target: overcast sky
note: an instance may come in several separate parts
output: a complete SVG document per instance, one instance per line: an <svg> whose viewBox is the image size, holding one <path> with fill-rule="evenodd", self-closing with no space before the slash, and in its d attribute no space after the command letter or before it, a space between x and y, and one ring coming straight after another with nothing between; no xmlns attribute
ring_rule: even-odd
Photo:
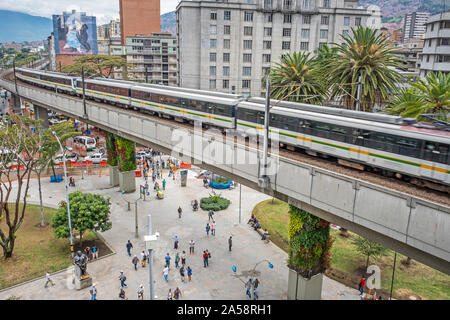
<svg viewBox="0 0 450 320"><path fill-rule="evenodd" d="M0 0L0 9L22 12L37 16L41 16L50 18L54 14L60 14L64 11L69 11L73 9L84 12L97 17L97 23L102 24L107 23L111 20L119 17L119 0ZM175 10L179 0L161 0L161 14L163 14Z"/></svg>

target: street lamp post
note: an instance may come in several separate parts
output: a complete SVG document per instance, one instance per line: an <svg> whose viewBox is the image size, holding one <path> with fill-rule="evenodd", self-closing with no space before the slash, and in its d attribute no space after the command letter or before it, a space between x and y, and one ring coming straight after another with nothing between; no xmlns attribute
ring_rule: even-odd
<svg viewBox="0 0 450 320"><path fill-rule="evenodd" d="M154 244L156 244L159 239L159 233L152 234L152 232L151 215L148 215L148 235L143 237L146 244L147 249L149 256L149 276L150 296L150 300L153 300L157 298L155 295L154 288L153 267L153 248Z"/></svg>
<svg viewBox="0 0 450 320"><path fill-rule="evenodd" d="M67 176L66 161L65 152L59 139L55 132L53 131L52 133L55 137L57 140L62 152L63 156L63 164L65 179L65 186L67 199L68 217L69 228L70 236L71 253L72 257L74 257L73 246L73 239L71 221L70 209L69 192L68 188L69 189Z"/></svg>

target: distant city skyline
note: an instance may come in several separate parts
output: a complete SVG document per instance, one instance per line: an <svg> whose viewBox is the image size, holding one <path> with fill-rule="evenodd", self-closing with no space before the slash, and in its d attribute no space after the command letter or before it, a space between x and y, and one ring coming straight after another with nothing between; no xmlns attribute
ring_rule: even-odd
<svg viewBox="0 0 450 320"><path fill-rule="evenodd" d="M60 14L64 11L68 11L75 10L85 12L89 15L97 16L97 25L108 23L112 20L119 18L119 0L77 0L76 2L72 0L23 0L19 1L15 0L2 0L0 3L0 10L8 10L21 12L36 16L43 16L51 19L53 14ZM167 13L175 10L177 5L180 0L161 0L161 14Z"/></svg>

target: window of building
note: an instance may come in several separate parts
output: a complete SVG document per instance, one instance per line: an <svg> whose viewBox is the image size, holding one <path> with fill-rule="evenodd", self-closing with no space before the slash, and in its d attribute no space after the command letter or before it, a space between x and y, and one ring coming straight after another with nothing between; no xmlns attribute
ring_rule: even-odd
<svg viewBox="0 0 450 320"><path fill-rule="evenodd" d="M230 62L230 53L223 53L223 62Z"/></svg>
<svg viewBox="0 0 450 320"><path fill-rule="evenodd" d="M231 26L229 25L224 25L224 34L226 35L230 35L231 33Z"/></svg>
<svg viewBox="0 0 450 320"><path fill-rule="evenodd" d="M283 28L283 32L282 33L283 37L290 37L291 35L291 28Z"/></svg>
<svg viewBox="0 0 450 320"><path fill-rule="evenodd" d="M271 41L263 41L263 49L271 49Z"/></svg>
<svg viewBox="0 0 450 320"><path fill-rule="evenodd" d="M263 63L270 63L271 61L271 55L269 54L263 54Z"/></svg>
<svg viewBox="0 0 450 320"><path fill-rule="evenodd" d="M217 34L217 25L210 25L210 34Z"/></svg>
<svg viewBox="0 0 450 320"><path fill-rule="evenodd" d="M244 35L247 36L251 36L252 34L253 28L248 26L245 26L244 29Z"/></svg>
<svg viewBox="0 0 450 320"><path fill-rule="evenodd" d="M305 24L310 24L311 22L311 15L303 15L302 19L302 23Z"/></svg>
<svg viewBox="0 0 450 320"><path fill-rule="evenodd" d="M344 26L350 26L350 17L344 17Z"/></svg>
<svg viewBox="0 0 450 320"><path fill-rule="evenodd" d="M242 87L243 89L250 88L251 82L251 80L242 80Z"/></svg>
<svg viewBox="0 0 450 320"><path fill-rule="evenodd" d="M217 46L217 40L215 39L210 39L210 48L216 48Z"/></svg>
<svg viewBox="0 0 450 320"><path fill-rule="evenodd" d="M429 56L428 54L426 59L428 63L430 60L430 55Z"/></svg>
<svg viewBox="0 0 450 320"><path fill-rule="evenodd" d="M264 36L272 36L272 28L270 27L265 27L264 30Z"/></svg>
<svg viewBox="0 0 450 320"><path fill-rule="evenodd" d="M310 29L301 29L301 38L304 38L309 39L310 33Z"/></svg>
<svg viewBox="0 0 450 320"><path fill-rule="evenodd" d="M292 15L290 14L284 14L284 21L282 22L287 23L292 23Z"/></svg>
<svg viewBox="0 0 450 320"><path fill-rule="evenodd" d="M321 25L329 25L329 16L321 16Z"/></svg>
<svg viewBox="0 0 450 320"><path fill-rule="evenodd" d="M433 23L431 24L430 25L430 31L434 31L434 23Z"/></svg>
<svg viewBox="0 0 450 320"><path fill-rule="evenodd" d="M302 7L304 10L309 10L310 8L310 0L303 0Z"/></svg>
<svg viewBox="0 0 450 320"><path fill-rule="evenodd" d="M293 0L284 0L283 3L283 7L285 10L289 10L292 9L293 5Z"/></svg>
<svg viewBox="0 0 450 320"><path fill-rule="evenodd" d="M309 49L309 42L301 42L300 45L300 50L308 51Z"/></svg>
<svg viewBox="0 0 450 320"><path fill-rule="evenodd" d="M264 0L264 9L272 10L271 9L273 8L273 1L271 0Z"/></svg>
<svg viewBox="0 0 450 320"><path fill-rule="evenodd" d="M243 48L246 49L252 49L252 40L243 40Z"/></svg>
<svg viewBox="0 0 450 320"><path fill-rule="evenodd" d="M330 0L323 0L323 7L326 8L330 8Z"/></svg>
<svg viewBox="0 0 450 320"><path fill-rule="evenodd" d="M253 21L253 12L251 12L245 11L244 14L244 21L251 21L249 22Z"/></svg>
<svg viewBox="0 0 450 320"><path fill-rule="evenodd" d="M264 22L267 23L272 23L273 19L273 14L271 13L265 13L264 16Z"/></svg>
<svg viewBox="0 0 450 320"><path fill-rule="evenodd" d="M212 89L216 89L216 80L214 79L215 80L210 80L209 83L209 88Z"/></svg>
<svg viewBox="0 0 450 320"><path fill-rule="evenodd" d="M342 36L345 37L347 37L349 34L349 30L343 30L342 32Z"/></svg>
<svg viewBox="0 0 450 320"><path fill-rule="evenodd" d="M210 14L210 20L217 20L217 12L215 11L211 11Z"/></svg>
<svg viewBox="0 0 450 320"><path fill-rule="evenodd" d="M355 20L355 26L360 26L361 24L361 17L356 17Z"/></svg>
<svg viewBox="0 0 450 320"><path fill-rule="evenodd" d="M224 39L223 46L224 49L230 49L230 43L231 43L230 39Z"/></svg>
<svg viewBox="0 0 450 320"><path fill-rule="evenodd" d="M320 32L320 38L323 39L328 39L328 30L324 29L321 29Z"/></svg>
<svg viewBox="0 0 450 320"><path fill-rule="evenodd" d="M210 62L216 62L216 53L210 53Z"/></svg>
<svg viewBox="0 0 450 320"><path fill-rule="evenodd" d="M438 58L437 62L442 63L446 63L450 62L450 55L439 55Z"/></svg>
<svg viewBox="0 0 450 320"><path fill-rule="evenodd" d="M223 80L223 86L222 84L223 89L228 89L229 87L229 80Z"/></svg>
<svg viewBox="0 0 450 320"><path fill-rule="evenodd" d="M210 66L210 75L212 76L216 76L216 66Z"/></svg>
<svg viewBox="0 0 450 320"><path fill-rule="evenodd" d="M230 67L228 66L224 66L223 69L223 76L230 76Z"/></svg>
<svg viewBox="0 0 450 320"><path fill-rule="evenodd" d="M262 69L262 73L263 75L267 75L270 74L270 67L263 67ZM264 85L265 87L265 84Z"/></svg>
<svg viewBox="0 0 450 320"><path fill-rule="evenodd" d="M323 48L326 44L327 46L327 42L319 42L319 48Z"/></svg>
<svg viewBox="0 0 450 320"><path fill-rule="evenodd" d="M441 39L440 44L442 46L449 46L450 44L450 38L441 38L440 41Z"/></svg>
<svg viewBox="0 0 450 320"><path fill-rule="evenodd" d="M290 50L290 43L291 45L290 41L283 41L282 44L282 49L285 50Z"/></svg>
<svg viewBox="0 0 450 320"><path fill-rule="evenodd" d="M429 47L431 47L432 43L432 39L429 39L428 44Z"/></svg>
<svg viewBox="0 0 450 320"><path fill-rule="evenodd" d="M244 53L243 56L243 62L246 63L251 63L252 61L252 54Z"/></svg>
<svg viewBox="0 0 450 320"><path fill-rule="evenodd" d="M224 20L231 20L231 11L226 10L225 12L224 10Z"/></svg>
<svg viewBox="0 0 450 320"><path fill-rule="evenodd" d="M450 20L445 20L447 21L441 21L440 24L440 29L449 29L450 27ZM433 24L432 25L433 27Z"/></svg>
<svg viewBox="0 0 450 320"><path fill-rule="evenodd" d="M242 75L245 76L251 76L251 67L243 67L243 71Z"/></svg>

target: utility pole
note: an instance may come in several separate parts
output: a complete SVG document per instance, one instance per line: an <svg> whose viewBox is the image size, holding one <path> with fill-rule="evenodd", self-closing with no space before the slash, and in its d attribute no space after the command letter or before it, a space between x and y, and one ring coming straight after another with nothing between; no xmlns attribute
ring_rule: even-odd
<svg viewBox="0 0 450 320"><path fill-rule="evenodd" d="M266 81L266 100L265 107L264 130L264 137L263 160L263 169L258 181L258 186L264 189L269 187L269 179L267 175L268 157L269 130L269 125L270 103L270 80L267 76Z"/></svg>
<svg viewBox="0 0 450 320"><path fill-rule="evenodd" d="M149 275L150 295L150 300L154 300L155 296L154 291L153 269L153 250L151 246L150 245L149 252ZM151 215L148 215L148 230L149 236L152 235Z"/></svg>
<svg viewBox="0 0 450 320"><path fill-rule="evenodd" d="M146 82L148 85L148 67L145 67L145 76Z"/></svg>
<svg viewBox="0 0 450 320"><path fill-rule="evenodd" d="M240 190L239 195L239 224L241 224L241 201L242 189L242 185L243 184L239 183Z"/></svg>
<svg viewBox="0 0 450 320"><path fill-rule="evenodd" d="M139 237L138 230L138 209L137 204L138 206L138 200L136 200L135 203L135 238L138 238Z"/></svg>
<svg viewBox="0 0 450 320"><path fill-rule="evenodd" d="M357 94L356 107L356 111L359 111L360 107L361 92L362 88L362 76L360 75L358 79L358 85Z"/></svg>
<svg viewBox="0 0 450 320"><path fill-rule="evenodd" d="M396 259L397 255L395 251L394 260L393 270L392 277L391 286L390 295L390 299L388 300L392 300L393 287L394 281L395 272L396 264Z"/></svg>
<svg viewBox="0 0 450 320"><path fill-rule="evenodd" d="M86 119L88 118L87 114L86 105L85 86L85 78L84 71L84 67L83 65L81 70L82 72L82 84L83 100L84 114L84 118Z"/></svg>

